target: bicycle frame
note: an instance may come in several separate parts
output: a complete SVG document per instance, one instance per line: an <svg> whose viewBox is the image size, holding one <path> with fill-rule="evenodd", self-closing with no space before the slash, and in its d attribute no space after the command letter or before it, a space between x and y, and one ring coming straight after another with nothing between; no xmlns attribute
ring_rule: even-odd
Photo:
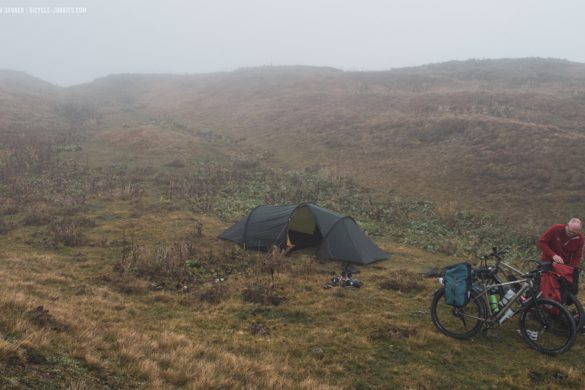
<svg viewBox="0 0 585 390"><path fill-rule="evenodd" d="M512 271L518 275L524 275L525 273L506 263L500 260L499 260L497 264L498 267L500 265L505 267Z"/></svg>
<svg viewBox="0 0 585 390"><path fill-rule="evenodd" d="M501 325L514 316L519 312L519 308L515 310L511 308L524 294L532 288L532 278L525 278L509 282L499 283L497 284L483 285L481 290L475 299L482 299L484 307L487 309L487 314L486 318L481 318L470 316L470 317L478 319L484 322L484 323ZM515 284L521 284L521 288L515 293L503 307L499 308L498 312L493 312L489 301L488 294L490 290L496 287L500 287L513 285ZM528 296L525 301L520 303L522 305L538 297ZM513 314L507 315L510 308Z"/></svg>

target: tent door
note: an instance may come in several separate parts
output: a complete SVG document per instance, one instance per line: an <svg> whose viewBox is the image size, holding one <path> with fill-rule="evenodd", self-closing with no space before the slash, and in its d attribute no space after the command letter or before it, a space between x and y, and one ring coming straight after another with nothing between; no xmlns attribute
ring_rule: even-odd
<svg viewBox="0 0 585 390"><path fill-rule="evenodd" d="M323 237L316 223L315 218L310 211L308 207L303 206L294 211L289 222L288 228L287 245L289 248L293 246L292 251L305 248L318 246L322 242Z"/></svg>
<svg viewBox="0 0 585 390"><path fill-rule="evenodd" d="M294 246L291 251L293 251L305 248L319 246L323 238L319 230L317 229L313 234L309 234L292 230L289 230L288 235L288 246Z"/></svg>

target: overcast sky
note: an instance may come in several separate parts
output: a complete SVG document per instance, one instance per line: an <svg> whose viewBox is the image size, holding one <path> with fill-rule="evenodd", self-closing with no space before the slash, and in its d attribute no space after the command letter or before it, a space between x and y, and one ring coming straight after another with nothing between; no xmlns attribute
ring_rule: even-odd
<svg viewBox="0 0 585 390"><path fill-rule="evenodd" d="M86 82L113 73L196 73L233 70L242 67L269 65L308 65L331 66L346 70L379 70L459 59L517 57L555 57L585 63L585 1L581 0L236 0L168 0L159 2L139 0L0 0L0 68L23 71L58 85L69 85Z"/></svg>

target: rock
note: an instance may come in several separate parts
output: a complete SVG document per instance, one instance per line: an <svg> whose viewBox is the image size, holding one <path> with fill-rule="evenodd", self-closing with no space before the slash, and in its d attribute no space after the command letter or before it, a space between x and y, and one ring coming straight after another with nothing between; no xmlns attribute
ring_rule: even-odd
<svg viewBox="0 0 585 390"><path fill-rule="evenodd" d="M253 335L268 336L270 335L270 332L268 328L265 324L257 322L257 323L252 324L250 331Z"/></svg>
<svg viewBox="0 0 585 390"><path fill-rule="evenodd" d="M318 359L320 360L324 358L324 351L322 348L318 347L315 347L311 349L311 353Z"/></svg>

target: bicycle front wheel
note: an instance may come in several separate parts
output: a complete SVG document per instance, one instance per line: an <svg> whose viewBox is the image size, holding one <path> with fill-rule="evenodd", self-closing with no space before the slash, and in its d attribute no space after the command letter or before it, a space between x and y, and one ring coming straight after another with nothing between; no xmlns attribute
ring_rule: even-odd
<svg viewBox="0 0 585 390"><path fill-rule="evenodd" d="M530 347L542 353L550 355L556 355L561 354L569 350L574 343L576 338L576 330L574 321L571 315L564 306L555 301L547 299L538 299L527 304L520 312L520 331L524 339Z"/></svg>
<svg viewBox="0 0 585 390"><path fill-rule="evenodd" d="M439 331L448 336L459 339L466 339L471 337L479 332L483 324L485 310L479 297L473 290L471 293L471 298L469 302L466 306L460 308L451 306L446 303L444 297L444 288L440 288L434 294L431 306L431 317L434 324Z"/></svg>

